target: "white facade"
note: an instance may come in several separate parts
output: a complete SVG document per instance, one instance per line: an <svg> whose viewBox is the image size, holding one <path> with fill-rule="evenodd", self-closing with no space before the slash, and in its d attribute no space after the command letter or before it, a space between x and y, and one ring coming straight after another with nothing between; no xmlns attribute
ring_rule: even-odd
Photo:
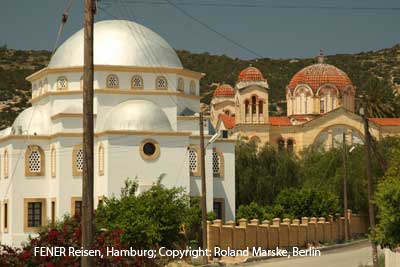
<svg viewBox="0 0 400 267"><path fill-rule="evenodd" d="M162 182L166 187L183 186L191 196L198 196L201 192L199 172L198 112L200 104L199 81L203 75L183 68L178 57L165 40L147 28L129 21L103 21L95 24L94 60L95 64L94 84L95 92L94 102L95 126L95 192L95 207L103 197L118 196L125 179L138 177L140 191L146 190L163 174ZM78 211L82 192L81 170L82 166L82 72L83 34L82 29L62 44L53 56L48 67L26 78L32 83L32 106L19 115L12 126L0 132L0 215L0 243L19 245L40 226L47 222ZM224 220L233 220L235 215L235 189L234 144L231 140L220 139L206 148L207 210L217 209Z"/></svg>

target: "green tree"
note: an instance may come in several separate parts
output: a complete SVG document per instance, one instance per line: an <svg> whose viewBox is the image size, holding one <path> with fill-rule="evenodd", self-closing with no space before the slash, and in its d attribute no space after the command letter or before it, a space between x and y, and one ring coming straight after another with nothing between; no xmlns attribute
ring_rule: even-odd
<svg viewBox="0 0 400 267"><path fill-rule="evenodd" d="M297 162L295 156L291 153L277 150L267 144L263 148L258 148L254 142L247 142L241 141L236 148L236 205L249 204L255 202L261 205L272 204L275 198L282 189L299 185L299 171Z"/></svg>
<svg viewBox="0 0 400 267"><path fill-rule="evenodd" d="M267 215L264 207L254 202L253 202L248 205L240 205L237 211L237 219L249 219L247 220L255 219L259 219L260 221L264 221L262 220L266 219Z"/></svg>
<svg viewBox="0 0 400 267"><path fill-rule="evenodd" d="M297 189L291 188L289 189L282 190L276 199L275 205L279 206L280 211L285 216L293 218L300 218L304 216L309 217L318 217L320 216L325 217L329 215L333 215L340 211L339 201L339 197L331 192L323 191L312 189L303 189L299 190ZM275 207L275 212L277 212L277 207ZM273 214L276 215L282 215L282 214Z"/></svg>
<svg viewBox="0 0 400 267"><path fill-rule="evenodd" d="M378 209L378 215L379 221L375 229L375 240L383 246L385 247L394 248L400 246L400 169L400 149L396 147L393 151L393 157L390 166L382 180L379 182L375 196L375 202Z"/></svg>
<svg viewBox="0 0 400 267"><path fill-rule="evenodd" d="M189 208L189 198L182 188L164 188L160 180L147 191L137 195L137 181L127 181L121 192L121 198L118 199L114 197L105 200L103 205L98 208L96 215L96 220L98 227L109 229L123 229L122 240L131 246L137 248L149 248L162 245L168 247L172 247L174 243L182 240L180 233L181 226L185 223Z"/></svg>

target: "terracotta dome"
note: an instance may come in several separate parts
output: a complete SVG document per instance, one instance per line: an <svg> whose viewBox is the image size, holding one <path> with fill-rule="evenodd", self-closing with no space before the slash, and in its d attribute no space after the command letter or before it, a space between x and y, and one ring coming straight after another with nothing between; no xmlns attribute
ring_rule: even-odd
<svg viewBox="0 0 400 267"><path fill-rule="evenodd" d="M221 84L223 85L219 85L214 92L214 97L233 97L234 95L234 91L233 87L227 84Z"/></svg>
<svg viewBox="0 0 400 267"><path fill-rule="evenodd" d="M263 81L265 80L260 70L254 67L250 66L245 69L241 71L238 77L238 81Z"/></svg>
<svg viewBox="0 0 400 267"><path fill-rule="evenodd" d="M315 93L323 84L332 84L336 86L340 90L342 90L349 85L352 86L352 82L346 73L334 66L329 64L318 63L318 64L311 65L304 68L295 74L289 83L288 88L292 91L300 84L308 84Z"/></svg>

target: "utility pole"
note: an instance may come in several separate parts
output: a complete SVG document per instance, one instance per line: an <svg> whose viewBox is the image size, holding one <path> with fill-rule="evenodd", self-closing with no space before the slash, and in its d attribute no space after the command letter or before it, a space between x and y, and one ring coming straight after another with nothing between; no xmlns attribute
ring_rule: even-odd
<svg viewBox="0 0 400 267"><path fill-rule="evenodd" d="M93 167L94 132L93 117L93 81L94 77L93 54L93 39L94 17L95 7L94 0L85 0L84 17L84 46L83 89L83 150L84 158L82 182L82 217L81 221L82 233L82 245L83 249L91 249L93 244L94 234L93 215L94 205L93 194L94 190ZM93 257L81 257L81 267L93 267Z"/></svg>
<svg viewBox="0 0 400 267"><path fill-rule="evenodd" d="M201 110L199 115L200 137L200 161L201 181L201 185L202 193L201 197L202 219L202 246L203 250L207 250L207 214L206 185L205 162L205 157L204 134L204 126L203 113ZM204 255L203 260L203 264L207 264L208 262L208 257Z"/></svg>
<svg viewBox="0 0 400 267"><path fill-rule="evenodd" d="M363 116L364 128L365 138L364 151L365 156L366 172L368 183L368 192L369 216L371 232L372 237L376 236L375 235L375 213L373 201L374 196L373 187L372 175L371 160L371 136L369 130L368 112L367 108L366 99L364 96L363 111ZM378 267L378 258L377 247L374 241L371 241L372 252L373 258L373 267Z"/></svg>
<svg viewBox="0 0 400 267"><path fill-rule="evenodd" d="M348 213L348 206L347 187L347 152L346 139L346 135L347 134L343 133L343 195L344 211L345 225L344 223L345 237L345 241L349 241L349 232Z"/></svg>

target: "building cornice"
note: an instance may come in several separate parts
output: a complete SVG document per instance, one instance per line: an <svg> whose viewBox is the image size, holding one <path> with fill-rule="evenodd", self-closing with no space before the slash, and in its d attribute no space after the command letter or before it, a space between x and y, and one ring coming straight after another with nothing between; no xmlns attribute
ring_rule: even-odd
<svg viewBox="0 0 400 267"><path fill-rule="evenodd" d="M157 67L149 67L127 66L100 65L94 65L94 71L113 71L124 72L147 73L158 73L173 74L177 74L197 79L201 79L206 74L197 72L182 68ZM60 73L83 72L83 66L75 66L77 67L54 68L50 68L46 67L30 75L25 79L31 82L49 74Z"/></svg>
<svg viewBox="0 0 400 267"><path fill-rule="evenodd" d="M109 94L132 95L164 95L180 97L190 99L196 100L200 100L202 97L195 95L189 95L178 91L158 90L146 90L140 89L142 90L124 89L94 89L94 94ZM63 91L49 91L41 95L30 100L31 104L37 103L46 98L50 96L78 95L82 95L82 90L67 90Z"/></svg>

